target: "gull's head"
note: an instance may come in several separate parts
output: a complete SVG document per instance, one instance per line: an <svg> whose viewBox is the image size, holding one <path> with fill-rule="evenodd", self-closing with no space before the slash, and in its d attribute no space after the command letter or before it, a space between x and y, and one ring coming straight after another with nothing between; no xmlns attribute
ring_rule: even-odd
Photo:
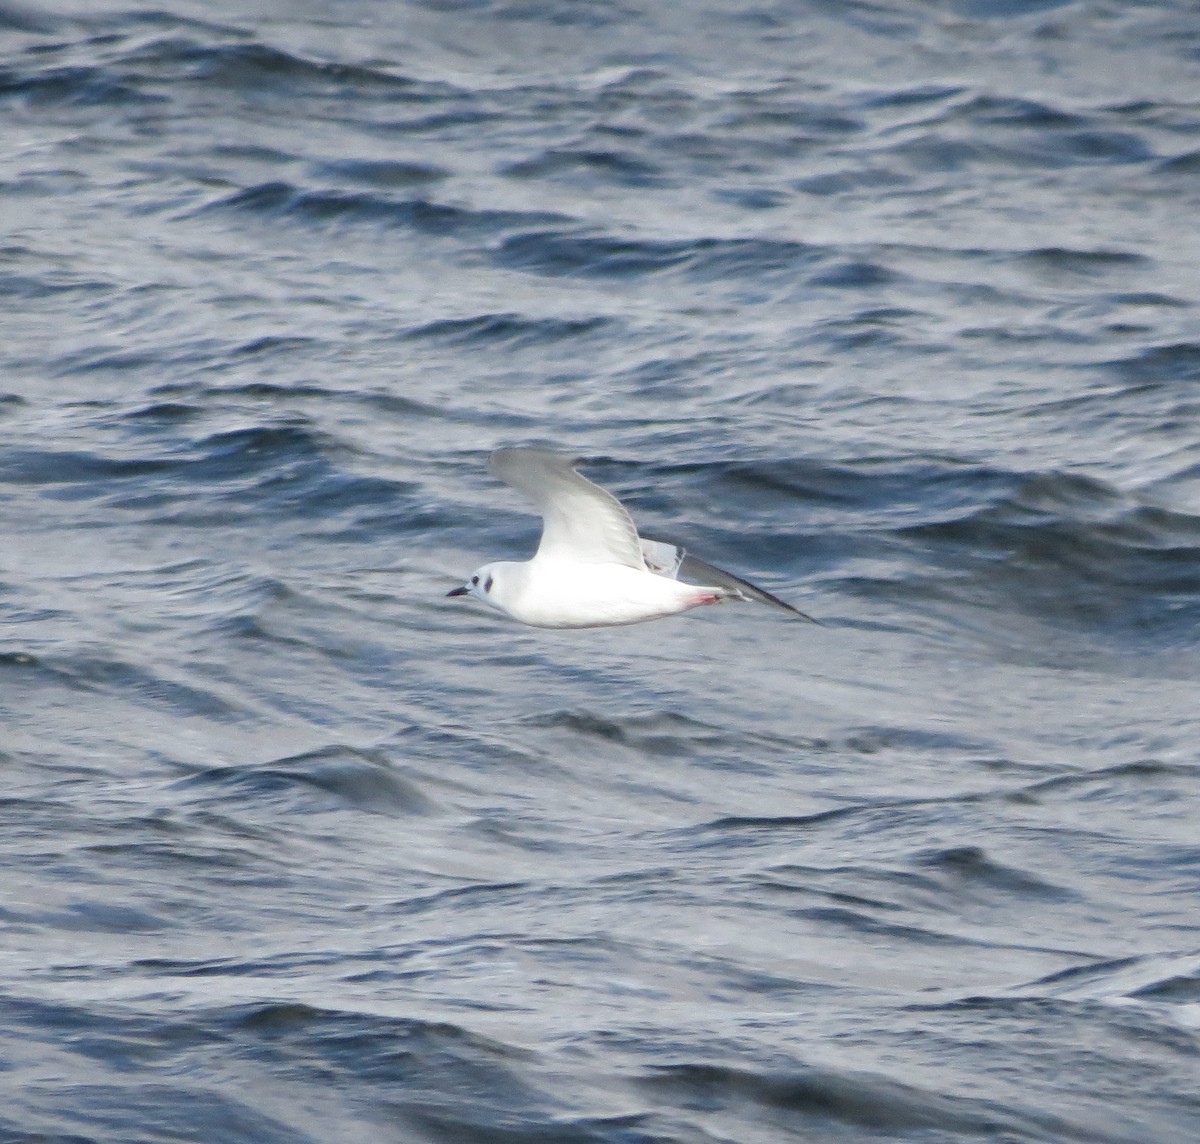
<svg viewBox="0 0 1200 1144"><path fill-rule="evenodd" d="M492 594L496 585L497 571L497 564L487 564L476 571L464 585L453 589L447 593L448 598L467 595L473 596L495 607L500 607Z"/></svg>

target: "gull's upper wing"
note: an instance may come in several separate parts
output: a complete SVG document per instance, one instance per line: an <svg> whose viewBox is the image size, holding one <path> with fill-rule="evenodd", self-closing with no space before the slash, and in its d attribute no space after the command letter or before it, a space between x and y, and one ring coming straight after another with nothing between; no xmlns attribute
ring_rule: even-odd
<svg viewBox="0 0 1200 1144"><path fill-rule="evenodd" d="M670 543L642 538L640 542L646 564L650 571L673 579L684 578L697 581L703 585L724 588L747 601L756 601L785 611L799 618L815 623L820 622L770 593L733 574L715 567L687 553L685 549Z"/></svg>
<svg viewBox="0 0 1200 1144"><path fill-rule="evenodd" d="M521 492L533 502L543 516L543 529L537 556L586 563L615 563L642 570L646 568L636 529L628 513L616 498L575 471L575 462L543 448L501 448L491 454L488 464L490 474Z"/></svg>

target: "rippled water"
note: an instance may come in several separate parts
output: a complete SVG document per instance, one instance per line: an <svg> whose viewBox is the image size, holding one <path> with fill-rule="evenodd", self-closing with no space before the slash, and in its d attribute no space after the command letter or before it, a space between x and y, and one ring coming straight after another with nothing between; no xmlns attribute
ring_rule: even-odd
<svg viewBox="0 0 1200 1144"><path fill-rule="evenodd" d="M264 5L0 6L0 329L2 970L0 1138L17 1141L773 1142L783 1140L1191 1141L1200 1138L1200 766L1196 745L1200 624L1200 21L1192 4L972 0L738 4L451 0ZM537 518L483 469L490 448L545 441L582 454L650 534L678 539L822 618L819 629L747 605L612 631L537 632L443 593L485 559L522 557L536 540Z"/></svg>

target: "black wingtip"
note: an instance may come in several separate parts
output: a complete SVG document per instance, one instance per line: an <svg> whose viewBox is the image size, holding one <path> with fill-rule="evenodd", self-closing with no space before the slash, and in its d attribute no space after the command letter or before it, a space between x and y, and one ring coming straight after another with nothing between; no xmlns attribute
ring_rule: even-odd
<svg viewBox="0 0 1200 1144"><path fill-rule="evenodd" d="M742 595L749 602L757 602L771 605L785 611L796 618L822 627L826 626L816 618L796 608L792 605L769 592L754 585L755 595Z"/></svg>

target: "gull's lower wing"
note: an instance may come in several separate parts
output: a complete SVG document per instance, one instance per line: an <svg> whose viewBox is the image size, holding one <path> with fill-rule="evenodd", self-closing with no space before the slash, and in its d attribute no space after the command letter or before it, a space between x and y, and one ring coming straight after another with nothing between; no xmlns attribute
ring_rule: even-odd
<svg viewBox="0 0 1200 1144"><path fill-rule="evenodd" d="M683 578L696 581L704 585L725 588L745 600L754 601L780 609L796 617L820 625L817 620L770 593L733 574L718 568L687 553L684 548L667 542L641 538L642 551L648 568L653 572L675 579Z"/></svg>
<svg viewBox="0 0 1200 1144"><path fill-rule="evenodd" d="M682 564L686 556L686 551L681 547L668 542L651 540L640 536L639 541L644 561L647 567L651 572L673 579L677 579Z"/></svg>
<svg viewBox="0 0 1200 1144"><path fill-rule="evenodd" d="M685 553L679 572L681 576L698 579L706 585L710 584L731 589L747 599L759 602L782 610L798 618L817 624L819 621L772 594L733 574L715 567L697 558Z"/></svg>

